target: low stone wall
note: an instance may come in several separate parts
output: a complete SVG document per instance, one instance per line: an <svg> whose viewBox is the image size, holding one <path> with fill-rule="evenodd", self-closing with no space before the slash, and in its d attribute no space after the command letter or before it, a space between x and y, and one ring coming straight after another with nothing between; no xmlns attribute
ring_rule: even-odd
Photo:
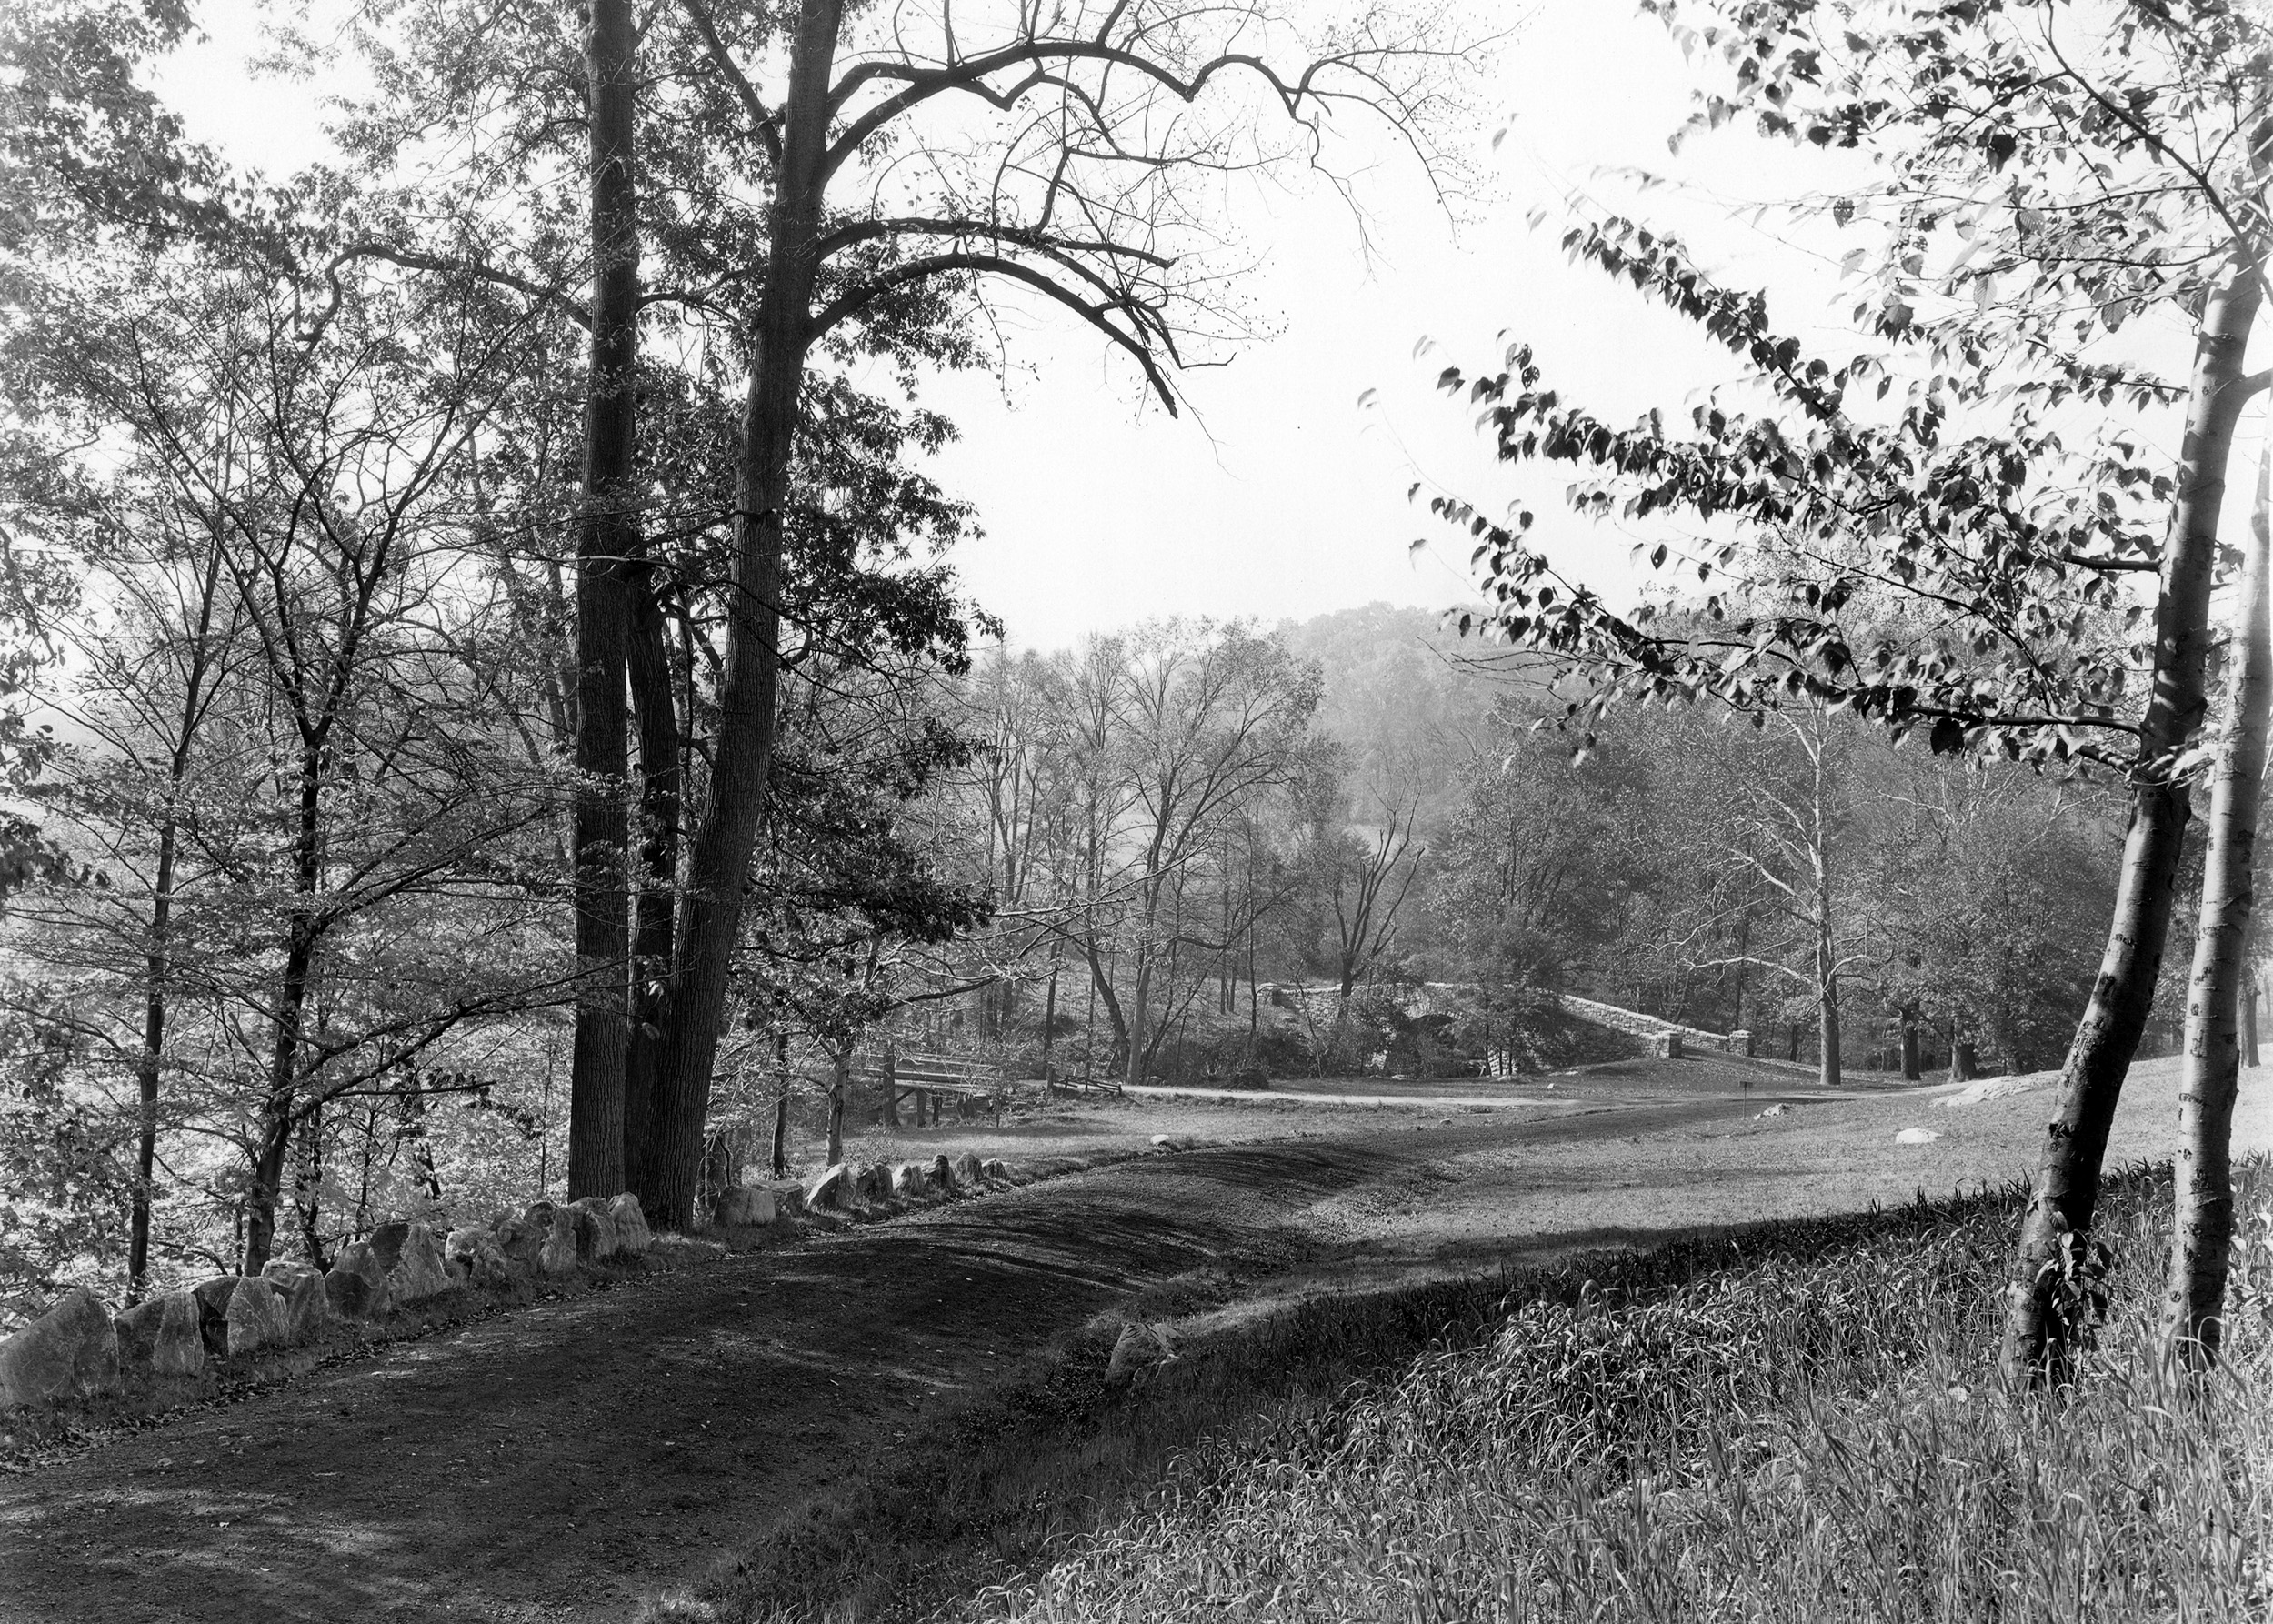
<svg viewBox="0 0 2273 1624"><path fill-rule="evenodd" d="M506 1290L520 1281L563 1276L588 1264L646 1255L654 1238L636 1195L559 1204L545 1201L486 1225L449 1228L416 1221L389 1222L341 1249L329 1269L276 1258L257 1276L222 1276L114 1311L85 1288L75 1290L0 1345L0 1407L44 1407L119 1395L157 1378L195 1379L218 1361L310 1341L335 1322L373 1322L454 1293ZM966 1155L871 1167L840 1163L808 1178L727 1188L717 1196L710 1217L719 1225L746 1227L797 1220L814 1227L877 1219L919 1206L1088 1168L1094 1163L1074 1158L1019 1167Z"/></svg>
<svg viewBox="0 0 2273 1624"><path fill-rule="evenodd" d="M274 1258L258 1276L221 1275L191 1288L165 1292L115 1313L85 1288L72 1292L0 1346L0 1406L44 1405L119 1394L152 1378L195 1378L214 1361L311 1341L335 1322L373 1322L451 1293L507 1288L518 1278L561 1274L595 1260L644 1255L653 1238L636 1197L627 1192L611 1198L587 1198L566 1206L545 1201L486 1226L444 1228L422 1221L390 1221L342 1248L327 1271L302 1262Z"/></svg>

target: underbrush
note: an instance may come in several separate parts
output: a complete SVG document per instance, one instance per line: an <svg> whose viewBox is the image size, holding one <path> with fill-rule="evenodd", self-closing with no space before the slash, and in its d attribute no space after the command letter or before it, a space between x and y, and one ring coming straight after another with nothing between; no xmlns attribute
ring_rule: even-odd
<svg viewBox="0 0 2273 1624"><path fill-rule="evenodd" d="M2132 1172L2111 1184L2101 1233L2115 1244L2113 1316L2072 1388L2048 1397L2008 1397L1990 1374L2001 1273L2020 1198L2011 1192L1852 1221L1797 1224L1528 1282L1487 1343L1435 1352L1330 1409L1189 1451L1142 1505L1063 1550L1052 1566L966 1602L965 1617L1029 1619L1979 1620L2262 1619L2273 1616L2273 1418L2265 1400L2273 1388L2273 1179L2261 1164L2244 1171L2227 1370L2208 1383L2187 1386L2167 1372L2151 1342L2169 1196L2168 1176Z"/></svg>

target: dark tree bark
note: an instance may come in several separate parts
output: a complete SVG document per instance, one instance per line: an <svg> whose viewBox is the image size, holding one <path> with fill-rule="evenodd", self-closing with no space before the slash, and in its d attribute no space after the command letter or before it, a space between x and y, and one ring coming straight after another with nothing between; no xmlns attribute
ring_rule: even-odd
<svg viewBox="0 0 2273 1624"><path fill-rule="evenodd" d="M1900 1011L1899 1048L1901 1077L1906 1081L1922 1081L1923 1072L1920 1037L1916 1008L1912 1006Z"/></svg>
<svg viewBox="0 0 2273 1624"><path fill-rule="evenodd" d="M2182 1362L2199 1368L2215 1362L2219 1349L2233 1222L2230 1141L2240 1064L2238 1016L2248 964L2257 827L2266 759L2268 700L2273 698L2273 620L2268 612L2268 552L2273 546L2267 506L2273 456L2260 461L2249 546L2232 641L2229 704L2215 775L2203 888L2188 1010L2180 1102L2181 1141L2174 1166L2174 1213L2163 1332Z"/></svg>
<svg viewBox="0 0 2273 1624"><path fill-rule="evenodd" d="M801 385L811 336L826 160L830 81L839 34L841 0L807 0L800 11L792 53L765 285L754 331L735 495L736 570L728 615L727 647L707 806L693 839L646 1149L659 1226L681 1228L689 1218L746 877L762 820L774 747L779 667L780 589L784 525Z"/></svg>
<svg viewBox="0 0 2273 1624"><path fill-rule="evenodd" d="M637 732L640 779L640 856L632 948L631 1018L625 1081L626 1182L646 1207L656 1197L648 1158L656 1077L666 1016L664 992L670 977L676 916L676 884L683 792L681 736L665 618L654 589L652 559L643 556L634 560L627 583L629 611L628 673Z"/></svg>
<svg viewBox="0 0 2273 1624"><path fill-rule="evenodd" d="M575 806L576 1006L571 1081L568 1196L611 1195L626 1188L626 1072L628 1051L628 825L622 788L627 767L626 649L629 608L625 583L631 546L639 264L635 210L633 58L636 38L631 0L590 0L586 48L589 89L591 233L594 255L582 514L577 526L576 763L580 776Z"/></svg>
<svg viewBox="0 0 2273 1624"><path fill-rule="evenodd" d="M2172 770L2203 721L2208 602L2234 425L2252 386L2243 376L2244 354L2260 299L2252 267L2238 262L2208 299L2200 326L2173 513L2163 560L2151 689L2132 776L2133 803L2108 938L2094 989L2068 1055L2054 1117L2048 1128L2030 1200L2008 1272L2002 1363L2008 1379L2024 1383L2065 1368L2072 1327L2058 1310L2062 1253L2080 1259L2095 1218L2107 1141L2126 1075L2150 1010L2167 937L2174 878L2189 808L2188 791Z"/></svg>
<svg viewBox="0 0 2273 1624"><path fill-rule="evenodd" d="M298 1128L299 1148L295 1178L295 1199L305 1260L319 1269L328 1268L330 1259L325 1256L320 1229L321 1184L323 1174L323 1111L320 1105L310 1108Z"/></svg>
<svg viewBox="0 0 2273 1624"><path fill-rule="evenodd" d="M295 1102L308 999L313 987L317 945L315 899L323 876L322 788L330 734L328 717L321 723L302 725L299 796L294 839L294 906L287 928L285 961L279 984L265 1098L263 1102L245 1210L246 1223L241 1270L245 1275L259 1274L274 1252L276 1210L295 1118Z"/></svg>
<svg viewBox="0 0 2273 1624"><path fill-rule="evenodd" d="M848 1040L831 1052L832 1073L828 1094L826 1166L836 1166L843 1160L842 1127L851 1079L852 1044Z"/></svg>

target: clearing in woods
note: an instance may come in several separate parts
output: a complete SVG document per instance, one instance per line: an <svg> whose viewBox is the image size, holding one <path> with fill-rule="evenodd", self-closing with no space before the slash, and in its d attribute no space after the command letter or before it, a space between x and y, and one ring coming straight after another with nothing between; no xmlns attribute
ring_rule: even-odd
<svg viewBox="0 0 2273 1624"><path fill-rule="evenodd" d="M1933 1088L1824 1098L1808 1089L1725 1088L1677 1061L1567 1081L1554 1109L1478 1112L1417 1105L1354 1109L1154 1102L1011 1130L902 1135L902 1153L968 1143L1031 1155L1062 1138L1099 1148L1162 1132L1206 1135L1214 1147L1145 1158L510 1314L392 1348L238 1403L196 1411L10 1479L0 1490L0 1618L24 1624L160 1620L611 1620L750 1545L822 1489L882 1469L946 1399L1005 1378L1134 1292L1207 1268L1247 1315L1312 1291L1383 1287L1590 1246L1646 1243L1695 1226L1855 1208L2011 1176L2028 1161L2048 1102L2040 1088L1953 1111L1932 1108ZM2117 1142L2121 1155L2167 1154L2175 1065L2139 1068ZM1896 1148L1893 1132L1916 1124L1946 1132L1933 1146ZM2269 1142L2262 1103L2237 1127L2241 1145ZM1757 1114L1778 1097L1805 1101L1774 1118Z"/></svg>

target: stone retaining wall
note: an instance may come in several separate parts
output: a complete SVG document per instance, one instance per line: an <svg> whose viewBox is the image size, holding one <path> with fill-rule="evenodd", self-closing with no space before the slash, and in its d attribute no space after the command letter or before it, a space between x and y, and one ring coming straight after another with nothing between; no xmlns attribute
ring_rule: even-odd
<svg viewBox="0 0 2273 1624"><path fill-rule="evenodd" d="M636 1195L543 1202L486 1225L450 1227L415 1221L391 1221L342 1248L327 1271L295 1260L273 1259L258 1276L225 1275L113 1311L87 1288L76 1288L0 1345L0 1407L48 1406L116 1396L162 1378L196 1378L225 1360L312 1340L335 1322L380 1322L398 1312L455 1293L507 1290L520 1281L562 1276L593 1263L646 1256L654 1238ZM727 1188L717 1196L711 1217L720 1226L754 1226L798 1221L816 1227L886 1217L918 1206L1086 1168L1093 1163L1074 1158L1019 1167L968 1155L871 1168L841 1163L806 1178Z"/></svg>

